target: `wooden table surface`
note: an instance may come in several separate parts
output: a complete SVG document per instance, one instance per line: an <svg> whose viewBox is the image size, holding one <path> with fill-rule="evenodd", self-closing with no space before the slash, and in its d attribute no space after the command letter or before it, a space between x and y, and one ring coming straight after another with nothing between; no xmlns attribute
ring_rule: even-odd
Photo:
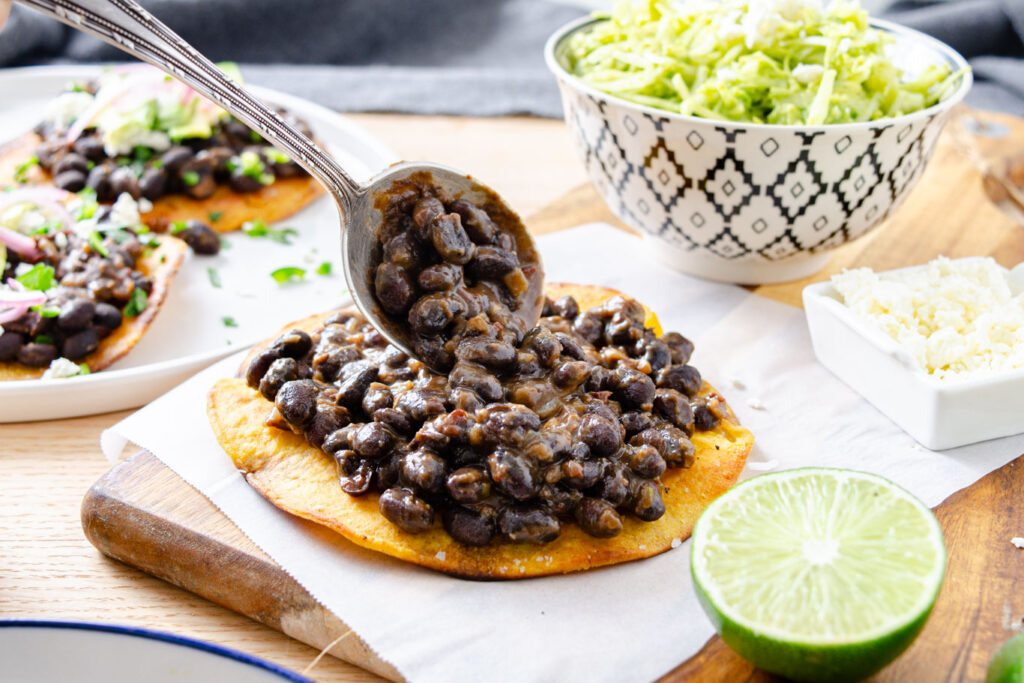
<svg viewBox="0 0 1024 683"><path fill-rule="evenodd" d="M78 510L84 493L109 467L98 449L99 433L127 413L117 413L55 422L0 425L0 618L19 617L92 620L152 627L240 649L301 672L313 661L318 652L277 632L138 571L103 557L84 539ZM406 158L434 160L469 170L496 189L526 217L587 182L562 122L522 118L475 119L386 115L361 115L352 117ZM1003 261L1024 259L1024 230L1014 229L992 206L945 197L930 203L926 177L912 199L930 223L954 226L936 231L926 249L915 239L895 251L890 240L877 241L875 234L837 251L829 269L856 262L887 268L928 259L934 249L952 256L966 255L984 243L983 249ZM306 673L320 682L380 680L376 676L327 656ZM981 233L958 234L954 225L968 213L977 219L981 211ZM559 203L571 213L575 196L583 206L593 206L593 193L581 189ZM762 289L760 293L782 300L793 299L798 286ZM979 184L969 169L964 169L956 182ZM939 149L935 157L956 154L948 146ZM548 211L546 221L557 220Z"/></svg>

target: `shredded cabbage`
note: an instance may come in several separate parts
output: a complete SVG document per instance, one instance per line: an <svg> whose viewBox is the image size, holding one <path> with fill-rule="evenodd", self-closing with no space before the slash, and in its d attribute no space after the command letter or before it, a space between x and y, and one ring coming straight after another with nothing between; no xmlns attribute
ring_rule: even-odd
<svg viewBox="0 0 1024 683"><path fill-rule="evenodd" d="M884 52L893 36L869 25L867 14L856 1L837 0L824 8L818 0L692 0L677 3L666 0L618 0L610 14L596 14L604 20L571 36L566 49L569 71L597 89L631 102L683 114L719 120L773 124L812 125L857 122L900 116L932 106L957 88L962 72L952 73L947 65L932 65L912 78L896 67Z"/></svg>

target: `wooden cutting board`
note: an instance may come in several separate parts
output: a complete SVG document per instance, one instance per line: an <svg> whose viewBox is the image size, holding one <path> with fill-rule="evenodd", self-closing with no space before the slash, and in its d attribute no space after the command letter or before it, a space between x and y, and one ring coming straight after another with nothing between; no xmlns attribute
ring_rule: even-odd
<svg viewBox="0 0 1024 683"><path fill-rule="evenodd" d="M325 609L223 516L209 501L151 455L139 453L109 470L88 492L82 504L82 521L87 538L103 553L270 626L318 649L333 644L328 653L392 680L401 680L396 671L376 656L343 622ZM945 500L936 510L950 552L947 578L933 614L919 638L905 654L875 677L877 681L944 680L982 680L989 658L1024 617L1024 552L1011 545L1010 538L1024 535L1024 508L1019 497L1024 488L1024 456ZM1008 267L1024 260L1024 226L1017 226L986 199L977 170L963 155L946 130L925 175L895 217L869 235L836 251L826 270L798 282L759 287L756 294L799 306L801 289L846 267L866 265L879 270L921 263L941 254L951 257L990 255ZM752 668L715 637L698 654L665 676L665 681L771 681L775 678ZM541 234L592 221L604 221L621 226L589 185L579 188L527 221L533 233ZM1006 127L1007 136L977 140L983 153L993 156L1024 152L1024 119L985 113L983 118Z"/></svg>

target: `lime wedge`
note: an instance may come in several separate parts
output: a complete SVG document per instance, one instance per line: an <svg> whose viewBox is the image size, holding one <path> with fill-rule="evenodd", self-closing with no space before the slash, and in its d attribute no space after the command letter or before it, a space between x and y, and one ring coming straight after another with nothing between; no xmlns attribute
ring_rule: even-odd
<svg viewBox="0 0 1024 683"><path fill-rule="evenodd" d="M1004 644L990 663L986 678L986 683L1024 683L1024 633L1018 633Z"/></svg>
<svg viewBox="0 0 1024 683"><path fill-rule="evenodd" d="M783 471L750 479L721 496L704 511L693 532L691 569L698 598L723 640L739 654L759 668L797 680L857 681L884 667L910 645L930 613L944 578L946 559L941 528L930 510L907 491L876 475L837 469L812 468Z"/></svg>

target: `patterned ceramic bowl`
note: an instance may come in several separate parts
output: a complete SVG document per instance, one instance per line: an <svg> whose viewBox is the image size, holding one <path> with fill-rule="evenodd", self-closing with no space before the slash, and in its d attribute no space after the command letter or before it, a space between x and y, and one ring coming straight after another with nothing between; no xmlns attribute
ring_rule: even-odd
<svg viewBox="0 0 1024 683"><path fill-rule="evenodd" d="M797 279L820 270L829 259L828 251L862 235L879 224L897 208L920 177L953 106L962 100L973 81L968 71L958 89L943 102L913 114L871 122L814 126L774 125L723 122L677 114L632 103L598 91L567 72L564 53L568 37L600 20L585 18L566 25L550 38L545 49L547 64L559 81L565 115L591 178L610 209L625 222L648 235L655 255L679 270L710 279L746 284L759 284ZM888 22L872 20L872 24L897 38L890 53L896 64L913 75L930 64L947 63L954 72L967 66L962 56L948 46L924 34Z"/></svg>

